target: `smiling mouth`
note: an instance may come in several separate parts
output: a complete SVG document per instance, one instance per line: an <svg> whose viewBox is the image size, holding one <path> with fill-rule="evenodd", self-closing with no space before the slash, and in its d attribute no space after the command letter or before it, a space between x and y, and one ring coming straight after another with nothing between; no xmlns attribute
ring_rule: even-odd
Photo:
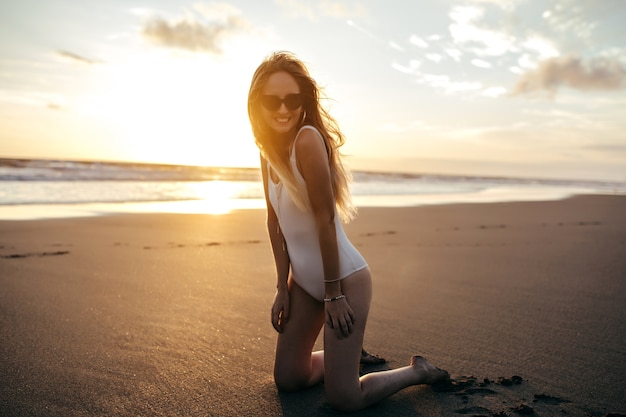
<svg viewBox="0 0 626 417"><path fill-rule="evenodd" d="M291 119L291 117L282 117L280 118L275 118L275 122L276 121L279 123L286 123L290 121Z"/></svg>

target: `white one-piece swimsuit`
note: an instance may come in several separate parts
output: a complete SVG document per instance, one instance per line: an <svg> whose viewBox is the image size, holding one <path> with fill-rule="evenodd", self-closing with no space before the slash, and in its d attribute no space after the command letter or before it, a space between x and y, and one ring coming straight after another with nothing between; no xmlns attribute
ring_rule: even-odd
<svg viewBox="0 0 626 417"><path fill-rule="evenodd" d="M277 216L285 241L291 265L292 276L296 283L317 300L322 301L325 294L323 261L319 242L317 225L312 210L305 211L297 207L281 183L274 183L271 178L270 167L268 162L268 193L270 202ZM338 278L342 279L368 266L366 261L349 240L346 235L338 216L335 216L335 224L339 255L339 267L340 273ZM318 130L314 126L305 125L299 131L294 141L290 154L290 164L296 178L299 190L305 197L305 201L309 202L305 180L297 169L295 143L303 129L312 129L322 141L323 140Z"/></svg>

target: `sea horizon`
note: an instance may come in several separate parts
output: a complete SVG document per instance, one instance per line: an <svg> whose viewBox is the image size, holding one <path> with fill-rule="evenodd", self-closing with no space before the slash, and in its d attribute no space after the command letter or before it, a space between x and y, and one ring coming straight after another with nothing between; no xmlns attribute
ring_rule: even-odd
<svg viewBox="0 0 626 417"><path fill-rule="evenodd" d="M220 167L134 162L14 158L0 158L0 220L58 217L70 217L125 212L225 213L233 210L265 207L260 168L250 167ZM548 200L565 198L577 194L626 194L626 182L593 180L462 175L354 170L351 190L356 207L392 207L441 204Z"/></svg>

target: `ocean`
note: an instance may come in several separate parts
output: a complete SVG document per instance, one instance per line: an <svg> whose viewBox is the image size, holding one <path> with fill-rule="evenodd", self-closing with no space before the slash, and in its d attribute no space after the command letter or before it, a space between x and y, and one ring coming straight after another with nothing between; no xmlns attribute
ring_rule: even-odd
<svg viewBox="0 0 626 417"><path fill-rule="evenodd" d="M86 161L0 158L0 220L20 220L42 218L87 216L129 212L161 212L221 214L234 210L265 207L260 170L256 168L196 167L192 166ZM626 194L626 182L464 176L354 171L351 189L356 207L393 207L437 204L551 200L560 199L579 194Z"/></svg>

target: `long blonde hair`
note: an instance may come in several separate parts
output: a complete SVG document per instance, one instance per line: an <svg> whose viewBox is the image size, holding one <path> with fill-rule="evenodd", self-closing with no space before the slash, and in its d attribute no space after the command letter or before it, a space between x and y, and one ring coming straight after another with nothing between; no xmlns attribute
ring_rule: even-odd
<svg viewBox="0 0 626 417"><path fill-rule="evenodd" d="M289 155L280 151L272 132L264 123L260 113L259 100L262 90L270 75L279 72L285 72L291 75L298 84L303 100L303 117L300 125L311 125L319 131L323 139L328 153L329 159L332 187L338 214L343 223L355 218L356 210L352 203L349 188L351 176L348 170L343 166L342 159L339 149L346 141L336 121L320 104L321 91L314 80L310 75L304 63L291 53L282 51L273 53L262 62L253 75L248 97L248 113L255 141L263 158L269 162L297 206L303 210L309 210L308 197L298 188L296 178L289 161Z"/></svg>

